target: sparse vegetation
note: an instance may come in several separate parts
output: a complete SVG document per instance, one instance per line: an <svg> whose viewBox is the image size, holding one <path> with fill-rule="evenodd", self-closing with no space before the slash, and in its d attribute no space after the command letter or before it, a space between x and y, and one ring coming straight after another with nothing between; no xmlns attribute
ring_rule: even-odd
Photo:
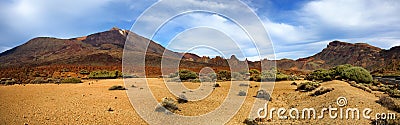
<svg viewBox="0 0 400 125"><path fill-rule="evenodd" d="M218 83L216 83L212 86L215 87L220 87L220 84Z"/></svg>
<svg viewBox="0 0 400 125"><path fill-rule="evenodd" d="M303 83L300 83L300 86L299 84L296 90L298 91L302 91L306 92L311 91L319 87L320 85L320 83L318 82L307 82Z"/></svg>
<svg viewBox="0 0 400 125"><path fill-rule="evenodd" d="M120 85L115 85L111 87L107 90L126 90L126 88Z"/></svg>
<svg viewBox="0 0 400 125"><path fill-rule="evenodd" d="M11 78L1 78L0 82L2 83L0 84L7 85L12 85L16 84L16 80Z"/></svg>
<svg viewBox="0 0 400 125"><path fill-rule="evenodd" d="M176 104L175 100L172 98L166 97L162 99L161 102L160 107L159 105L156 109L156 111L160 112L165 111L162 109L166 109L172 112L174 112L179 109L177 105Z"/></svg>
<svg viewBox="0 0 400 125"><path fill-rule="evenodd" d="M341 77L345 79L350 79L348 80L356 81L358 83L371 83L373 80L372 76L369 71L368 71L365 69L361 67L353 67L346 69L341 73Z"/></svg>
<svg viewBox="0 0 400 125"><path fill-rule="evenodd" d="M332 70L321 69L317 69L319 70L316 70L309 74L307 77L308 80L314 80L327 81L331 81L333 77L331 76L332 72Z"/></svg>
<svg viewBox="0 0 400 125"><path fill-rule="evenodd" d="M90 72L90 74L88 76L89 78L94 79L114 79L122 76L121 72L117 70L113 71L109 71L103 70L101 71L96 71Z"/></svg>

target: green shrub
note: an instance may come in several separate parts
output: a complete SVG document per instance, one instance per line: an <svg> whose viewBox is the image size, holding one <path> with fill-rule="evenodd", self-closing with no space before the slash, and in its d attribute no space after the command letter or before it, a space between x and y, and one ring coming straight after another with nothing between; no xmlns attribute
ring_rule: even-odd
<svg viewBox="0 0 400 125"><path fill-rule="evenodd" d="M311 80L316 80L329 81L333 79L334 77L331 76L332 72L332 70L321 69L317 69L319 70L316 70L309 74L306 79Z"/></svg>
<svg viewBox="0 0 400 125"><path fill-rule="evenodd" d="M82 81L78 78L70 77L72 78L66 78L61 80L61 83L82 83Z"/></svg>
<svg viewBox="0 0 400 125"><path fill-rule="evenodd" d="M316 82L307 82L303 83L300 83L300 86L299 84L296 90L298 91L302 91L306 92L311 91L319 87L320 85L320 83Z"/></svg>
<svg viewBox="0 0 400 125"><path fill-rule="evenodd" d="M220 80L226 81L231 80L231 72L226 70L220 70L222 71L218 71L217 75L217 79Z"/></svg>
<svg viewBox="0 0 400 125"><path fill-rule="evenodd" d="M94 79L114 79L119 77L123 75L117 70L115 71L108 71L104 70L102 71L96 71L90 72L90 74L88 76L89 78Z"/></svg>
<svg viewBox="0 0 400 125"><path fill-rule="evenodd" d="M250 70L249 71L250 75L259 75L260 73L260 71L256 69L252 69Z"/></svg>
<svg viewBox="0 0 400 125"><path fill-rule="evenodd" d="M247 118L242 122L246 125L258 125L257 121L253 119L249 118Z"/></svg>
<svg viewBox="0 0 400 125"><path fill-rule="evenodd" d="M342 73L346 70L353 67L352 65L348 64L343 64L345 65L340 65L335 67L331 69L333 71L331 75L334 76L341 76Z"/></svg>
<svg viewBox="0 0 400 125"><path fill-rule="evenodd" d="M183 69L185 70L180 70L179 73L179 78L182 80L196 79L197 78L197 74L194 72L189 70Z"/></svg>
<svg viewBox="0 0 400 125"><path fill-rule="evenodd" d="M168 82L181 82L180 78L174 77L176 78L172 78L167 81Z"/></svg>
<svg viewBox="0 0 400 125"><path fill-rule="evenodd" d="M111 87L107 90L126 90L126 88L120 85L115 85Z"/></svg>
<svg viewBox="0 0 400 125"><path fill-rule="evenodd" d="M341 76L342 78L350 80L355 81L358 83L371 83L373 80L372 76L369 71L368 71L365 69L361 67L350 67L352 68L348 68L341 73Z"/></svg>

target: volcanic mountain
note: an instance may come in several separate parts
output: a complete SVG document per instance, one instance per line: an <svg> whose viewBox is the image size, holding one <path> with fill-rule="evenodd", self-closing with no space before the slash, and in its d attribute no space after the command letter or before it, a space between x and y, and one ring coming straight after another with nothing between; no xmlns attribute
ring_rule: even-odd
<svg viewBox="0 0 400 125"><path fill-rule="evenodd" d="M26 77L42 76L49 77L54 71L67 70L73 72L78 72L83 69L90 70L121 70L122 65L122 57L126 40L133 44L126 48L129 52L141 55L146 55L146 66L147 70L146 75L155 77L161 75L160 67L161 59L166 58L170 60L176 60L180 61L180 67L198 71L205 66L214 68L216 70L229 69L229 64L238 65L243 65L248 64L249 68L254 68L259 69L261 65L271 64L271 62L276 62L276 66L282 71L289 73L302 74L320 68L328 68L342 64L351 64L357 66L361 66L369 70L377 73L396 72L400 71L399 67L400 63L400 46L394 47L388 50L381 49L364 43L358 43L354 44L337 41L330 42L327 47L320 52L312 56L295 60L286 59L278 60L265 60L253 62L247 60L243 61L238 60L234 55L229 59L225 59L221 57L210 58L208 57L199 57L198 55L190 53L180 53L171 51L152 41L127 30L123 30L118 28L112 28L110 30L81 37L66 39L62 39L46 37L39 37L30 40L26 43L0 54L0 68L1 72L0 77L23 79Z"/></svg>

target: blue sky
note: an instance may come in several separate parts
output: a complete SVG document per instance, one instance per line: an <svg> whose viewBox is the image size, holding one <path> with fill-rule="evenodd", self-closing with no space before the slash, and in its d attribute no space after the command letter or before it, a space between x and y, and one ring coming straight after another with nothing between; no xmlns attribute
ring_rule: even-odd
<svg viewBox="0 0 400 125"><path fill-rule="evenodd" d="M379 1L375 0L314 0L310 1L302 0L295 1L291 0L273 0L269 1L253 0L243 0L257 15L267 30L274 46L276 59L286 58L295 59L310 56L322 50L331 40L340 40L353 43L363 42L386 49L400 44L400 17L398 13L400 9L400 1L394 0ZM143 12L158 1L152 0L68 0L63 1L51 0L2 0L0 4L1 19L0 24L0 48L1 52L24 43L33 37L44 36L63 38L69 38L87 35L93 33L107 30L115 26L124 29L131 29L132 25ZM202 13L198 14L190 14L179 17L169 22L154 36L154 40L172 50L185 51L190 48L191 42L196 43L203 41L226 39L222 34L216 36L216 34L223 33L233 38L228 40L240 40L235 43L241 48L243 56L253 60L258 60L255 56L257 52L249 44L235 28L235 24L226 19L214 14ZM221 10L236 8L235 4L193 0L182 0L178 2L191 6L204 6ZM176 3L160 9L160 15L171 12L180 4ZM218 33L208 29L202 30L189 30L197 26L206 26L222 31ZM219 55L214 52L198 50L192 51L200 55ZM178 43L183 41L189 42L179 46L168 43ZM150 24L157 21L157 16L148 20ZM217 42L216 46L225 46L224 42ZM239 54L232 51L227 54ZM205 37L214 35L216 37ZM181 31L188 31L186 34Z"/></svg>

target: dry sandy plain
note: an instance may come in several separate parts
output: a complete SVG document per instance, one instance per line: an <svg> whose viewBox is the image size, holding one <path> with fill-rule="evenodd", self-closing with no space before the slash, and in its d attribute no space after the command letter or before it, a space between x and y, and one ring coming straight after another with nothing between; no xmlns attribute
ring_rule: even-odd
<svg viewBox="0 0 400 125"><path fill-rule="evenodd" d="M108 88L114 85L124 85L122 78L121 79L84 81L84 83L78 84L35 84L4 86L0 86L0 124L147 124L136 112L131 104L125 91L121 90L110 91ZM294 107L300 109L313 107L318 111L319 110L330 105L337 107L336 100L338 97L343 96L347 98L348 102L344 108L356 108L360 109L369 108L373 110L371 117L376 113L395 113L391 111L375 102L380 94L377 92L369 93L357 88L351 87L348 83L340 81L334 81L322 83L322 87L330 87L335 89L331 92L315 97L309 96L311 92L301 92L295 91L296 86L291 85L291 81L276 82L271 100L268 106L269 108L276 107L282 107L288 109ZM181 110L175 113L187 116L192 116L206 113L218 108L226 96L231 85L230 82L218 82L222 86L217 88L206 98L200 101L178 104ZM271 124L370 124L371 120L361 118L360 120L332 119L326 117L322 119L310 120L279 120L275 115L273 119L264 123ZM242 124L243 120L247 118L253 102L255 100L254 96L259 88L254 86L260 86L259 82L251 82L246 98L244 103L238 112L227 124ZM162 79L152 78L147 80L154 95L159 101L164 97L175 97L168 90L164 84ZM188 89L195 89L199 87L201 83L183 83ZM127 86L126 89L134 89ZM179 125L184 123L175 123ZM299 83L303 81L295 81ZM111 107L112 111L108 111Z"/></svg>

